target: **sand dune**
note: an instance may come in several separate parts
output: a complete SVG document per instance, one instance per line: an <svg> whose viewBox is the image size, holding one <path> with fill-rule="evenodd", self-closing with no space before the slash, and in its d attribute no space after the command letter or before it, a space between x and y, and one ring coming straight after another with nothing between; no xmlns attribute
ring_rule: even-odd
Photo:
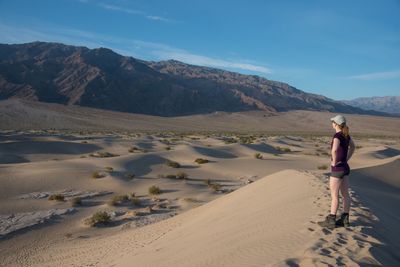
<svg viewBox="0 0 400 267"><path fill-rule="evenodd" d="M262 266L368 266L372 265L395 266L398 261L399 191L399 180L395 174L399 173L400 163L399 147L394 139L356 139L356 144L360 146L351 162L352 169L351 180L353 206L351 212L352 227L348 229L340 228L331 231L318 227L316 222L323 219L329 207L326 171L316 169L328 162L329 137L261 136L251 144L234 143L228 145L221 136L181 136L164 134L148 135L95 134L91 135L6 135L1 136L1 145L22 141L34 148L17 145L8 151L10 156L29 158L29 162L1 162L0 167L0 215L4 218L18 218L22 214L27 226L22 230L8 231L6 238L0 241L0 257L4 266ZM71 207L70 198L76 194L85 195L84 205L73 207L75 211L37 225L24 215L34 217L52 210L64 210ZM90 228L83 221L97 211L106 211L112 215L113 224L108 227ZM143 206L122 205L114 207L107 204L111 196L133 193L142 200ZM164 192L157 197L148 195L148 186L157 184ZM175 174L180 171L189 175L186 180L163 178L159 175ZM67 201L55 202L47 200L48 196L57 192L66 195ZM114 157L105 158L91 157L90 153L102 151L114 153ZM204 182L208 179L221 186L221 191L214 191ZM176 169L165 165L166 159L181 163L181 168ZM96 180L91 177L93 171L103 172L105 176ZM44 144L48 145L48 153L34 150ZM197 158L207 158L209 163L199 164L193 161ZM262 153L263 159L255 159L254 153ZM134 179L127 179L126 173L135 173ZM292 149L287 152L279 150L278 146ZM135 145L139 150L127 151ZM153 213L145 211L154 206Z"/></svg>
<svg viewBox="0 0 400 267"><path fill-rule="evenodd" d="M310 186L310 177L296 171L287 170L259 180L230 194L215 200L194 210L189 211L179 217L181 226L168 233L142 250L136 251L117 262L117 266L129 266L133 262L139 266L260 266L282 261L302 249L304 242L308 242L308 232L305 227L310 217L317 212L310 199L316 194L316 189Z"/></svg>
<svg viewBox="0 0 400 267"><path fill-rule="evenodd" d="M400 210L399 206L400 202L400 157L398 156L393 161L383 165L355 170L352 174L352 181L353 187L359 198L377 218L374 222L371 229L365 229L364 233L373 237L380 241L370 251L373 257L385 266L395 266L400 264L400 244L399 240L400 236Z"/></svg>

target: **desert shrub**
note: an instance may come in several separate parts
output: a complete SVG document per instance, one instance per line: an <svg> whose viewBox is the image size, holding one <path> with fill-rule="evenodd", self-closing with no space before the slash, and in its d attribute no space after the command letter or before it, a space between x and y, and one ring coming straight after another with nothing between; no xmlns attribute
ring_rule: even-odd
<svg viewBox="0 0 400 267"><path fill-rule="evenodd" d="M130 172L126 173L125 172L125 177L128 179L132 180L135 176L135 174L133 173L128 173Z"/></svg>
<svg viewBox="0 0 400 267"><path fill-rule="evenodd" d="M115 206L120 205L129 200L129 199L128 195L117 195L113 196L109 201L108 204L112 206Z"/></svg>
<svg viewBox="0 0 400 267"><path fill-rule="evenodd" d="M172 147L168 146L164 148L166 149L164 150L168 150L167 151L172 149L170 148Z"/></svg>
<svg viewBox="0 0 400 267"><path fill-rule="evenodd" d="M101 178L105 177L104 176L103 174L97 171L93 171L95 172L92 172L92 178L96 179Z"/></svg>
<svg viewBox="0 0 400 267"><path fill-rule="evenodd" d="M220 191L221 187L222 186L218 183L212 183L208 186L212 189L214 190L212 191L218 192L216 191Z"/></svg>
<svg viewBox="0 0 400 267"><path fill-rule="evenodd" d="M132 197L131 199L131 203L135 206L140 206L141 204L141 200L137 197Z"/></svg>
<svg viewBox="0 0 400 267"><path fill-rule="evenodd" d="M180 164L177 162L168 160L166 163L167 166L174 168L180 168Z"/></svg>
<svg viewBox="0 0 400 267"><path fill-rule="evenodd" d="M115 170L111 167L105 167L105 171L109 172L113 172L111 171Z"/></svg>
<svg viewBox="0 0 400 267"><path fill-rule="evenodd" d="M264 157L260 154L262 153L255 153L254 156L256 159L261 159Z"/></svg>
<svg viewBox="0 0 400 267"><path fill-rule="evenodd" d="M187 179L188 177L188 175L184 172L179 172L176 174L176 178L179 179Z"/></svg>
<svg viewBox="0 0 400 267"><path fill-rule="evenodd" d="M107 212L103 211L100 211L95 213L85 222L88 224L93 227L96 226L101 225L105 225L111 222L111 217Z"/></svg>
<svg viewBox="0 0 400 267"><path fill-rule="evenodd" d="M149 194L156 195L161 194L161 189L158 187L154 185L152 185L152 186L148 188L148 190Z"/></svg>
<svg viewBox="0 0 400 267"><path fill-rule="evenodd" d="M257 137L250 135L252 136L240 136L239 138L239 142L242 144L250 144L254 142L256 138Z"/></svg>
<svg viewBox="0 0 400 267"><path fill-rule="evenodd" d="M53 194L51 195L50 195L48 199L50 200L63 201L64 201L65 198L64 197L62 194Z"/></svg>
<svg viewBox="0 0 400 267"><path fill-rule="evenodd" d="M195 162L199 164L202 164L210 162L209 161L209 160L201 158L197 158L196 160L195 158Z"/></svg>
<svg viewBox="0 0 400 267"><path fill-rule="evenodd" d="M133 153L136 151L139 151L139 148L135 146L130 148L129 148L128 152Z"/></svg>
<svg viewBox="0 0 400 267"><path fill-rule="evenodd" d="M119 156L119 155L108 152L98 152L90 154L91 157L96 157L100 158L113 157Z"/></svg>
<svg viewBox="0 0 400 267"><path fill-rule="evenodd" d="M225 138L224 141L225 144L230 144L239 142L234 138Z"/></svg>
<svg viewBox="0 0 400 267"><path fill-rule="evenodd" d="M282 152L291 152L291 149L288 147L284 147L276 146L275 149Z"/></svg>
<svg viewBox="0 0 400 267"><path fill-rule="evenodd" d="M82 206L82 198L80 197L73 197L75 198L71 199L71 203L73 207L80 206Z"/></svg>
<svg viewBox="0 0 400 267"><path fill-rule="evenodd" d="M175 179L177 178L175 174L168 174L164 176L164 178Z"/></svg>
<svg viewBox="0 0 400 267"><path fill-rule="evenodd" d="M327 170L328 168L328 166L326 165L321 165L317 167L319 170Z"/></svg>
<svg viewBox="0 0 400 267"><path fill-rule="evenodd" d="M73 234L71 233L67 233L63 235L67 238L72 238Z"/></svg>

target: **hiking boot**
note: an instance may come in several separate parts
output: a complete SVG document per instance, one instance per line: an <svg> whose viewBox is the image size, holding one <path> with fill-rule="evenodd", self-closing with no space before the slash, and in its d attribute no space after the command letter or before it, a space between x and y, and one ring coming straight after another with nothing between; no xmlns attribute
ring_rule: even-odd
<svg viewBox="0 0 400 267"><path fill-rule="evenodd" d="M336 220L336 216L331 214L327 215L329 216L326 216L325 220L323 221L318 222L318 225L322 226L320 227L325 227L332 230L333 229L334 229L336 225L335 218Z"/></svg>
<svg viewBox="0 0 400 267"><path fill-rule="evenodd" d="M336 221L336 226L344 227L348 227L350 226L349 221L349 214L347 213L343 213L340 218Z"/></svg>

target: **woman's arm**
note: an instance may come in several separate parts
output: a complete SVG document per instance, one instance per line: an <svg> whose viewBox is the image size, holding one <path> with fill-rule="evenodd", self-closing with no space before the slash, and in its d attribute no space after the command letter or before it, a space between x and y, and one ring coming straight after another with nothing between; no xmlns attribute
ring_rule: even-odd
<svg viewBox="0 0 400 267"><path fill-rule="evenodd" d="M352 156L355 150L355 144L353 140L351 139L350 138L349 149L347 159L347 161L350 160L350 159Z"/></svg>
<svg viewBox="0 0 400 267"><path fill-rule="evenodd" d="M340 140L338 138L334 138L333 141L333 143L331 153L332 157L331 166L335 166L337 164L336 160L337 156L337 151L340 145Z"/></svg>

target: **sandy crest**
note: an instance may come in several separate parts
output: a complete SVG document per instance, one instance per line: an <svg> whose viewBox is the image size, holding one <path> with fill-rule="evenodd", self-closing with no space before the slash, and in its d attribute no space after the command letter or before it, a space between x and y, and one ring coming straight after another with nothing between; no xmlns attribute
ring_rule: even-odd
<svg viewBox="0 0 400 267"><path fill-rule="evenodd" d="M265 264L279 262L288 257L303 247L304 242L308 241L308 231L306 227L308 220L316 211L316 206L309 200L317 194L317 189L310 186L310 181L312 177L293 170L287 170L269 176L203 206L181 215L182 226L168 233L142 250L126 256L116 262L116 266L129 266L133 263L138 266L261 266Z"/></svg>

